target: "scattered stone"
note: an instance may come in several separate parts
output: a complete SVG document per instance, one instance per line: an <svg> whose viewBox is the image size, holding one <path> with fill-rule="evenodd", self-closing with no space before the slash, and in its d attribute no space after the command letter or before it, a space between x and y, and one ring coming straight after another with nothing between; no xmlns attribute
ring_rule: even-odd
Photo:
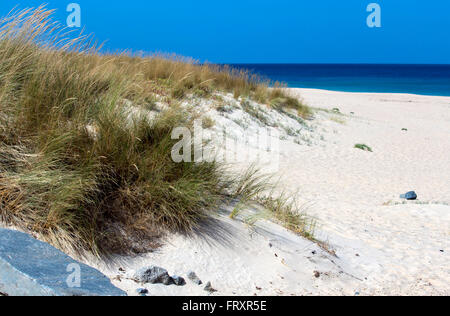
<svg viewBox="0 0 450 316"><path fill-rule="evenodd" d="M273 245L270 243L269 242L269 246L271 249Z"/></svg>
<svg viewBox="0 0 450 316"><path fill-rule="evenodd" d="M142 296L146 296L149 292L147 289L143 288L140 288L136 290L137 294L141 295Z"/></svg>
<svg viewBox="0 0 450 316"><path fill-rule="evenodd" d="M172 279L175 285L179 286L183 286L186 285L186 282L184 278L179 276L172 276Z"/></svg>
<svg viewBox="0 0 450 316"><path fill-rule="evenodd" d="M120 267L119 270L119 272L125 273L126 271L124 268Z"/></svg>
<svg viewBox="0 0 450 316"><path fill-rule="evenodd" d="M412 200L416 200L418 196L417 195L414 191L411 191L401 195L400 196L401 199Z"/></svg>
<svg viewBox="0 0 450 316"><path fill-rule="evenodd" d="M359 254L355 254L356 257L360 257L360 255Z"/></svg>
<svg viewBox="0 0 450 316"><path fill-rule="evenodd" d="M314 275L316 278L320 278L321 274L319 271L314 271Z"/></svg>
<svg viewBox="0 0 450 316"><path fill-rule="evenodd" d="M48 244L37 240L24 233L6 229L0 229L0 292L7 293L11 296L126 296L125 292L112 285L110 279L95 269L74 260L62 252ZM78 270L80 279L78 283L73 277Z"/></svg>
<svg viewBox="0 0 450 316"><path fill-rule="evenodd" d="M155 266L151 266L140 269L134 275L133 280L142 284L148 283L155 284L161 283L165 285L169 285L173 284L173 280L165 269Z"/></svg>
<svg viewBox="0 0 450 316"><path fill-rule="evenodd" d="M318 253L315 251L310 252L314 255L316 255Z"/></svg>
<svg viewBox="0 0 450 316"><path fill-rule="evenodd" d="M188 277L191 281L198 285L201 285L203 283L196 274L195 272L191 271L190 273L189 271Z"/></svg>
<svg viewBox="0 0 450 316"><path fill-rule="evenodd" d="M217 290L213 288L211 282L208 282L205 287L204 290L211 293L217 292Z"/></svg>
<svg viewBox="0 0 450 316"><path fill-rule="evenodd" d="M440 250L441 253L444 253L444 250Z"/></svg>

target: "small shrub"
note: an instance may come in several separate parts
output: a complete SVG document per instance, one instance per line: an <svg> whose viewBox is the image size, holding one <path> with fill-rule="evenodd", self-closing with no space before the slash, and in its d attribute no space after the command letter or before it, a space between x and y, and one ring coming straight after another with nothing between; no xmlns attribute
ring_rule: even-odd
<svg viewBox="0 0 450 316"><path fill-rule="evenodd" d="M314 220L307 216L306 214L301 212L295 202L283 195L281 195L275 198L271 197L262 197L258 199L259 204L264 207L264 209L268 211L271 216L281 223L284 227L310 240L314 240L314 232L316 224Z"/></svg>
<svg viewBox="0 0 450 316"><path fill-rule="evenodd" d="M364 151L373 152L372 148L364 144L356 144L354 147L354 148L359 149Z"/></svg>
<svg viewBox="0 0 450 316"><path fill-rule="evenodd" d="M288 109L295 110L297 115L303 118L304 119L308 119L312 116L312 112L309 107L300 102L297 98L286 96L287 97L282 97L274 99L271 102L272 107L273 107L278 110L283 111L284 111Z"/></svg>
<svg viewBox="0 0 450 316"><path fill-rule="evenodd" d="M207 116L202 118L202 127L205 129L209 129L213 127L214 127L215 123L215 122L211 117Z"/></svg>
<svg viewBox="0 0 450 316"><path fill-rule="evenodd" d="M233 107L233 106L225 104L220 104L216 106L216 110L219 112L224 113L232 113L234 108Z"/></svg>
<svg viewBox="0 0 450 316"><path fill-rule="evenodd" d="M260 121L263 125L270 126L271 124L268 117L267 116L264 112L263 110L256 106L251 105L249 101L245 99L241 104L243 110L253 117Z"/></svg>
<svg viewBox="0 0 450 316"><path fill-rule="evenodd" d="M213 94L212 99L219 102L224 102L224 100L222 96L220 95L214 95Z"/></svg>

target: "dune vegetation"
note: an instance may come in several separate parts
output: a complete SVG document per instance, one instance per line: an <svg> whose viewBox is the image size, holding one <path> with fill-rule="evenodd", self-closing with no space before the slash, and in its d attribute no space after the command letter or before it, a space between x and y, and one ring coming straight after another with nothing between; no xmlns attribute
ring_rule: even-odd
<svg viewBox="0 0 450 316"><path fill-rule="evenodd" d="M176 141L170 138L174 126L191 126L191 117L180 108L180 102L187 93L206 98L215 90L255 99L259 102L298 110L299 115L308 116L308 109L295 99L285 96L281 88L269 88L268 83L247 72L213 65L201 65L185 58L157 56L139 57L128 54L102 54L91 37L81 36L74 39L66 30L52 20L52 11L40 8L14 12L0 21L0 221L33 232L60 249L91 252L97 255L145 251L157 246L159 236L169 231L190 232L207 216L225 202L238 198L251 199L264 183L254 179L256 173L246 173L245 179L226 171L227 167L216 162L188 163L174 163L171 158L171 150ZM153 118L146 114L155 107L156 102L163 102L169 106ZM300 234L309 227L306 219L294 225Z"/></svg>

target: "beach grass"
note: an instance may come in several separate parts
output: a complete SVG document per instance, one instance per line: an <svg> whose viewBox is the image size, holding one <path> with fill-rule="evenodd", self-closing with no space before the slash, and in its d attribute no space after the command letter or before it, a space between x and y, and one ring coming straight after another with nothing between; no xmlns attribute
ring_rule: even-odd
<svg viewBox="0 0 450 316"><path fill-rule="evenodd" d="M359 149L364 151L373 152L372 148L365 144L357 144L353 147L356 149Z"/></svg>
<svg viewBox="0 0 450 316"><path fill-rule="evenodd" d="M287 96L279 97L274 91L272 94L271 105L276 109L283 110L281 111L291 110L295 111L295 114L304 119L308 119L312 117L312 112L310 108L304 104L298 99L293 97Z"/></svg>
<svg viewBox="0 0 450 316"><path fill-rule="evenodd" d="M298 114L307 113L306 107L284 95L280 88L269 89L268 84L248 72L234 70L224 66L204 65L176 56L157 56L139 57L126 54L101 54L92 38L81 36L70 40L63 28L52 20L53 11L42 7L14 12L0 21L0 221L38 234L42 239L63 250L81 252L87 251L100 256L113 253L143 252L155 247L160 236L167 232L191 232L201 221L226 200L237 198L250 201L265 186L250 176L234 176L225 166L215 162L189 163L175 163L171 158L171 151L176 142L170 135L175 126L193 126L192 117L180 108L180 102L188 93L209 98L214 90L232 93L236 97L244 96L274 103L278 107L298 110ZM161 99L169 105L168 109L151 118L150 112Z"/></svg>

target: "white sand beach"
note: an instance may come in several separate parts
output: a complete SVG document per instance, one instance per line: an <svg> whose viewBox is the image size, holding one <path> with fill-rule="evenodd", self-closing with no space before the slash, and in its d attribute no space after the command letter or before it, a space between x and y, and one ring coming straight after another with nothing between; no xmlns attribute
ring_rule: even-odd
<svg viewBox="0 0 450 316"><path fill-rule="evenodd" d="M280 189L295 194L303 210L317 220L316 238L328 243L335 256L309 241L268 220L260 220L254 225L247 225L246 220L253 210L247 210L235 219L228 217L234 205L225 206L211 222L204 225L196 236L168 235L161 246L153 252L135 257L119 256L107 263L94 259L83 259L85 263L97 268L111 279L114 285L124 290L130 295L137 295L136 288L147 288L150 295L410 295L450 295L450 289L450 97L443 97L394 94L349 93L307 89L293 89L289 92L300 98L311 107L316 108L313 119L307 122L307 128L273 110L265 109L267 115L277 124L281 134L278 160L273 153L255 148L268 161L277 161L278 166L262 163L263 171L272 172L276 166ZM199 101L204 112L215 120L214 131L220 131L225 126L231 126L238 141L267 128L236 107L233 111L225 113L214 110L207 101ZM130 279L136 270L153 265L165 268L170 274L184 277L187 282L186 286L139 284ZM418 193L418 200L405 202L398 197L411 189ZM193 270L204 283L199 286L188 280L187 275ZM217 292L211 293L204 291L204 285L210 281ZM353 148L358 143L369 145L373 152ZM236 151L253 145L239 141ZM249 165L250 161L236 165L238 170ZM229 94L224 101L237 102ZM294 133L288 130L303 129Z"/></svg>
<svg viewBox="0 0 450 316"><path fill-rule="evenodd" d="M331 1L328 6L306 1L281 1L275 6L257 2L244 5L201 4L141 1L138 5L68 4L48 4L29 8L6 3L0 21L0 296L31 295L78 296L226 296L239 297L278 296L450 296L450 43L448 37L450 5L410 5L405 15L402 4L381 5ZM445 96L398 93L358 93L286 87L302 84L333 89L410 92ZM250 310L254 299L232 310ZM156 19L146 17L156 11ZM407 28L411 36L401 36ZM394 11L399 18L391 20Z"/></svg>
<svg viewBox="0 0 450 316"><path fill-rule="evenodd" d="M305 201L310 201L313 205L308 211L319 218L323 230L340 257L347 262L362 279L368 279L360 284L360 292L366 294L448 294L450 286L450 270L448 249L450 244L450 154L450 98L411 95L346 93L300 89L294 91L303 97L306 103L313 107L338 108L344 115L343 124L325 123L327 145L323 148L311 148L310 152L294 151L283 163L286 170L297 163L299 167L286 173L285 182L298 189ZM414 189L419 194L419 201L398 205L400 194ZM373 149L373 153L352 149L355 143L365 143Z"/></svg>
<svg viewBox="0 0 450 316"><path fill-rule="evenodd" d="M444 97L392 94L349 93L304 89L292 89L291 93L300 97L310 106L323 109L316 112L314 120L310 121L312 131L301 136L303 142L294 142L289 138L282 141L279 175L282 188L296 193L305 211L318 220L317 238L327 242L336 253L336 257L276 224L262 220L251 228L242 221L229 219L230 208L223 210L222 215L197 238L181 236L169 236L166 244L153 253L135 258L118 258L119 262L107 266L103 263L92 263L113 279L114 284L134 296L140 286L125 277L141 267L152 265L164 267L171 274L186 276L189 271L195 271L204 282L211 281L214 288L219 291L212 295L449 295L450 289L450 98ZM145 285L151 295L207 295L203 288L188 281L185 287L154 285ZM419 200L405 202L398 195L412 190L417 192ZM362 151L353 147L357 142L371 147L373 152ZM338 107L340 114L328 111Z"/></svg>

